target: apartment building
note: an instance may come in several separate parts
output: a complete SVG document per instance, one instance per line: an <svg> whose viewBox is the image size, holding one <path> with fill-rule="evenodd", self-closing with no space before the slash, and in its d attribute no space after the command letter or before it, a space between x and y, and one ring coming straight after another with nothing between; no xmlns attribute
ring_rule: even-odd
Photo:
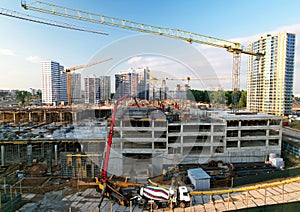
<svg viewBox="0 0 300 212"><path fill-rule="evenodd" d="M295 41L295 34L289 33L279 33L281 34L267 35L249 44L249 49L255 52L259 51L265 53L265 55L259 59L254 56L249 56L248 65L247 99L247 109L256 112L261 112L267 114L272 114L282 116L292 114L292 99L293 91L294 69Z"/></svg>

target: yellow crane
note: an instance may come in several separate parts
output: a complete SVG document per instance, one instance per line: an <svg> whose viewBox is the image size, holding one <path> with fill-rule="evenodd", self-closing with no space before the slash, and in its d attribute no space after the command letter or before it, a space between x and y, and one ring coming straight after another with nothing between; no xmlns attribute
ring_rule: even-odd
<svg viewBox="0 0 300 212"><path fill-rule="evenodd" d="M229 52L233 54L232 82L232 89L235 94L240 88L240 75L241 53L245 54L260 57L265 54L261 52L254 52L245 48L239 43L200 34L186 31L178 29L159 27L150 25L117 18L102 15L64 7L52 4L37 1L29 5L24 2L20 3L24 9L45 13L63 17L68 18L100 24L136 31L147 33L154 34L167 37L179 39L186 41L190 43L197 43L226 49Z"/></svg>
<svg viewBox="0 0 300 212"><path fill-rule="evenodd" d="M187 81L189 85L190 80L191 81L198 80L202 80L204 81L209 80L207 81L220 80L231 80L231 78L229 77L203 77L197 78L187 77L171 78L166 77L165 79L154 79L151 81L161 81L165 80L176 81L180 80L183 81Z"/></svg>
<svg viewBox="0 0 300 212"><path fill-rule="evenodd" d="M67 68L63 71L66 73L67 85L68 104L69 105L73 104L72 103L72 96L71 81L71 77L70 72L73 71L78 70L83 68L88 67L105 62L112 59L113 58L109 58L101 60L100 60L83 65L74 66L74 67Z"/></svg>

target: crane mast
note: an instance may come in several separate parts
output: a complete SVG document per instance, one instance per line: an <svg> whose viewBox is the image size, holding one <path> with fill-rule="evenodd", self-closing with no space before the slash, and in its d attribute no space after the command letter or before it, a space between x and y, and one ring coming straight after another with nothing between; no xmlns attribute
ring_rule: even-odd
<svg viewBox="0 0 300 212"><path fill-rule="evenodd" d="M221 48L225 48L229 52L233 54L232 81L232 88L234 95L240 88L240 71L241 53L245 54L260 57L264 55L264 53L258 52L254 52L246 49L239 43L200 34L186 31L178 29L159 27L154 26L122 19L92 13L68 8L38 1L28 5L24 2L22 2L22 7L25 9L49 14L78 20L120 28L152 34L183 40L192 43L198 43ZM236 96L233 100L236 107Z"/></svg>

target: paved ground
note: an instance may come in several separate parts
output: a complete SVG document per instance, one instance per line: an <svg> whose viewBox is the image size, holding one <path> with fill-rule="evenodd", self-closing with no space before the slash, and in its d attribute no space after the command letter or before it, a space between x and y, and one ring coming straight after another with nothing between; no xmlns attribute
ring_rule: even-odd
<svg viewBox="0 0 300 212"><path fill-rule="evenodd" d="M212 195L214 196L206 195L192 195L192 207L186 208L185 209L177 208L172 211L177 212L181 212L216 211L233 210L251 207L298 201L300 201L300 181L283 185L285 186L279 185L264 189L260 189L242 192L238 192L230 194ZM53 192L45 195L44 199L35 204L29 203L25 205L17 211L31 212L38 211L61 211L76 212L80 211L85 212L99 212L98 204L99 205L100 194L95 189L91 188L74 194L64 196L62 192ZM104 199L100 209L101 212L130 212L130 208L118 205ZM23 200L34 198L34 194L23 194L22 196ZM132 212L141 212L146 211L134 205L132 208ZM157 212L168 211L168 209L161 209Z"/></svg>

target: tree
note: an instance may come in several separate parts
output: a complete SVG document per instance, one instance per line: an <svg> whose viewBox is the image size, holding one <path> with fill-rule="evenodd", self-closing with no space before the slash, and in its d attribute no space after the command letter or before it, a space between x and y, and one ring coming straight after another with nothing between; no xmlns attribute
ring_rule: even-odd
<svg viewBox="0 0 300 212"><path fill-rule="evenodd" d="M238 105L240 106L238 107L246 107L247 103L247 92L243 90L239 92L241 92L241 93Z"/></svg>
<svg viewBox="0 0 300 212"><path fill-rule="evenodd" d="M197 102L201 102L210 103L210 97L208 91L204 90L189 90L187 94L187 99L196 101Z"/></svg>
<svg viewBox="0 0 300 212"><path fill-rule="evenodd" d="M220 90L212 92L211 96L210 94L211 99L211 103L214 105L218 106L225 105L225 98L224 91Z"/></svg>
<svg viewBox="0 0 300 212"><path fill-rule="evenodd" d="M21 106L25 106L23 105L28 104L32 96L30 92L22 90L20 91L16 91L15 96L16 94L16 99L19 103Z"/></svg>

